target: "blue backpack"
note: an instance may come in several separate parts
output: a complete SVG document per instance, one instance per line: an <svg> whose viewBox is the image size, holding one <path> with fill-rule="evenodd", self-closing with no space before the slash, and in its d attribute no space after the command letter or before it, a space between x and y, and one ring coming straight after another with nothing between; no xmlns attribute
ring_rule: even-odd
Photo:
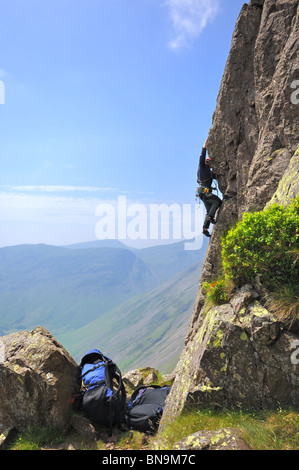
<svg viewBox="0 0 299 470"><path fill-rule="evenodd" d="M93 349L84 355L81 361L80 365L82 384L81 391L83 396L82 401L82 408L89 419L101 425L109 426L110 436L112 432L112 427L115 423L119 426L124 419L126 402L126 392L122 380L121 372L118 367L111 359L103 355L98 349Z"/></svg>

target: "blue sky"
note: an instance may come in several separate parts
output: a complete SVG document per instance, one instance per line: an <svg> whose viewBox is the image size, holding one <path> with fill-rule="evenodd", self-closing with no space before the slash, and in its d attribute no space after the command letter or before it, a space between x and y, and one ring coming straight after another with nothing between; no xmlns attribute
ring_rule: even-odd
<svg viewBox="0 0 299 470"><path fill-rule="evenodd" d="M95 207L104 202L114 204L119 196L126 196L129 203L195 204L196 175L199 153L209 130L236 20L244 2L236 0L1 0L0 30L0 79L5 87L5 104L0 104L0 246L28 243L65 244L95 239Z"/></svg>

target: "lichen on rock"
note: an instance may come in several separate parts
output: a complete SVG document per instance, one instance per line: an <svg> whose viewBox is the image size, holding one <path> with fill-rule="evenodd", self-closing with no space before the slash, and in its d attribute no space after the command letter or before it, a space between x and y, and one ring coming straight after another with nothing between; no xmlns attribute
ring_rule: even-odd
<svg viewBox="0 0 299 470"><path fill-rule="evenodd" d="M254 300L246 306L248 298L242 290L243 302L236 311L234 304L226 304L218 307L214 307L207 312L201 326L195 336L186 346L177 369L177 375L160 424L161 429L165 426L186 407L194 405L198 408L245 408L260 409L277 408L278 406L299 407L299 368L292 363L292 350L291 346L297 337L290 331L286 330L267 309L262 306L251 288L250 292Z"/></svg>
<svg viewBox="0 0 299 470"><path fill-rule="evenodd" d="M243 438L240 430L236 428L225 428L214 431L202 430L190 435L178 442L173 446L173 450L186 450L190 451L207 450L250 450L249 446Z"/></svg>

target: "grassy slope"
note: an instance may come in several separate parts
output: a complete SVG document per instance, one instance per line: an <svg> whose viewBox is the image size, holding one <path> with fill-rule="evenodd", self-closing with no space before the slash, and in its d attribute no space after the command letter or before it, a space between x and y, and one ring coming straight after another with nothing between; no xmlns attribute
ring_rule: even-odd
<svg viewBox="0 0 299 470"><path fill-rule="evenodd" d="M97 317L101 312L105 312L131 297L154 288L159 283L154 275L146 265L129 250L106 248L78 250L42 245L28 245L0 249L0 333L23 329L30 329L40 324L51 330L63 328L79 327Z"/></svg>
<svg viewBox="0 0 299 470"><path fill-rule="evenodd" d="M121 367L122 371L147 366L155 367L164 372L171 371L175 365L183 346L184 339L188 328L201 271L202 260L185 270L166 283L150 292L133 298L92 322L79 329L55 336L78 361L85 352L95 347L100 349L105 354L111 357Z"/></svg>
<svg viewBox="0 0 299 470"><path fill-rule="evenodd" d="M235 410L223 410L219 411L207 410L195 410L190 412L183 413L173 424L157 435L145 437L143 433L136 431L131 431L115 433L113 440L106 438L97 441L96 448L100 450L147 450L159 448L167 451L172 449L174 444L189 435L202 430L215 430L228 427L240 429L245 440L252 450L299 450L299 412L292 410L282 410L258 412L250 412ZM10 443L9 450L38 450L42 448L57 449L67 449L70 443L77 449L86 450L96 447L90 442L85 442L81 435L69 435L61 430L49 428L35 429L30 428L16 437Z"/></svg>
<svg viewBox="0 0 299 470"><path fill-rule="evenodd" d="M106 353L121 361L121 365L125 368L142 365L161 366L168 371L174 366L181 348L191 315L207 243L198 251L184 251L184 241L170 245L139 250L130 250L123 248L122 244L116 247L105 247L101 244L81 244L71 247L57 247L45 245L24 245L0 249L0 336L14 331L29 330L41 325L45 327L60 340L78 360L89 346L105 349Z"/></svg>

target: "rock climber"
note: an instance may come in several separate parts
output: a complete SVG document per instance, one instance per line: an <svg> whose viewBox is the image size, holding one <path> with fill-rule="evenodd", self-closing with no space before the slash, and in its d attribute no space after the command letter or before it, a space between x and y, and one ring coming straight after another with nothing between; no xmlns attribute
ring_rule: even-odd
<svg viewBox="0 0 299 470"><path fill-rule="evenodd" d="M205 218L203 228L203 234L209 237L211 236L208 229L209 229L210 223L215 224L215 215L222 202L219 197L212 193L212 185L213 179L216 179L216 175L212 171L212 166L211 157L206 157L208 138L203 147L201 155L199 160L199 164L197 174L197 181L199 185L197 189L196 196L200 198L204 204L207 212Z"/></svg>

